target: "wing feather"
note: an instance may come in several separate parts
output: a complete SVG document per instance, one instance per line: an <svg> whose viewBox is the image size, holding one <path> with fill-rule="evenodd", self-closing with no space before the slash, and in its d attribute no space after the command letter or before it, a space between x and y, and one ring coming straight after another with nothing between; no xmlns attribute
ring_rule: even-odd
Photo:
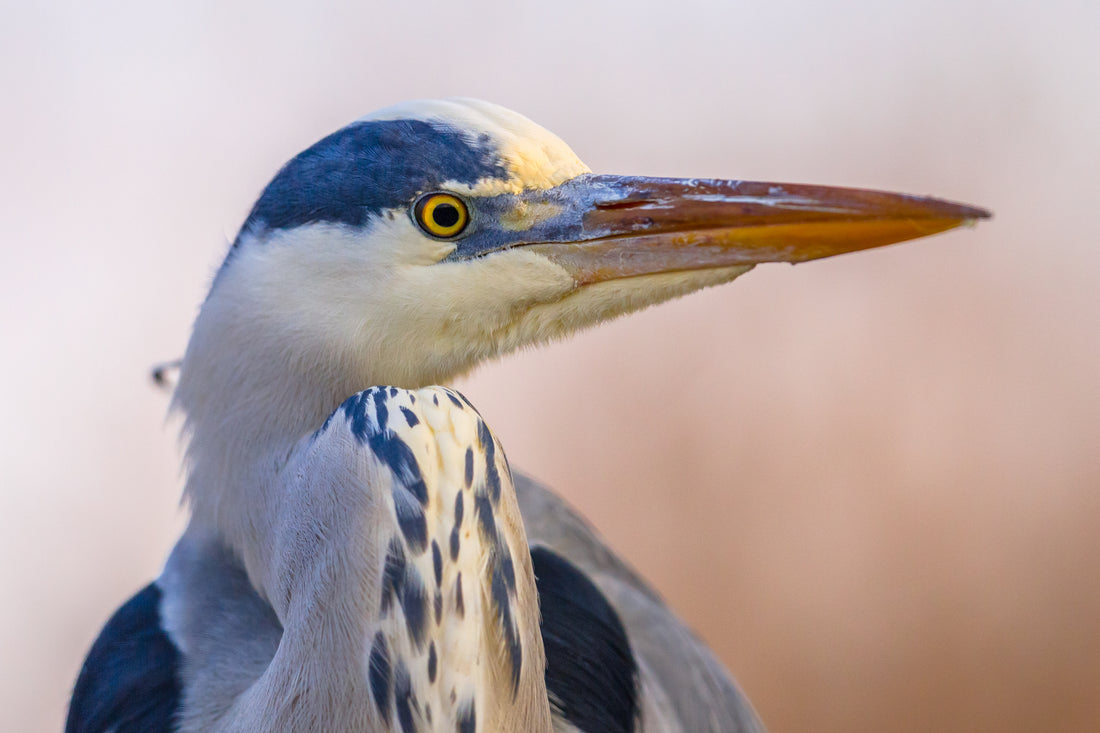
<svg viewBox="0 0 1100 733"><path fill-rule="evenodd" d="M160 620L161 590L154 582L141 590L114 613L89 651L75 685L65 729L66 733L169 733L180 703L180 653L162 627Z"/></svg>
<svg viewBox="0 0 1100 733"><path fill-rule="evenodd" d="M515 486L531 546L545 545L575 565L601 590L621 619L638 664L639 674L642 729L647 731L732 732L764 731L763 726L748 700L725 669L709 650L671 611L652 588L611 551L591 527L558 496L528 477L516 473Z"/></svg>

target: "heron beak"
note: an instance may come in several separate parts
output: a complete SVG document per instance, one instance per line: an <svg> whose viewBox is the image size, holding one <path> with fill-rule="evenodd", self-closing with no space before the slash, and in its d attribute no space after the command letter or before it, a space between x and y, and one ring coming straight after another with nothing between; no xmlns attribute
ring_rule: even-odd
<svg viewBox="0 0 1100 733"><path fill-rule="evenodd" d="M561 185L536 205L543 207L561 205L558 227L533 227L545 236L522 242L522 247L543 255L567 270L580 285L653 273L683 271L772 262L797 263L880 246L935 234L991 216L986 210L938 199L861 189L759 182L583 175Z"/></svg>

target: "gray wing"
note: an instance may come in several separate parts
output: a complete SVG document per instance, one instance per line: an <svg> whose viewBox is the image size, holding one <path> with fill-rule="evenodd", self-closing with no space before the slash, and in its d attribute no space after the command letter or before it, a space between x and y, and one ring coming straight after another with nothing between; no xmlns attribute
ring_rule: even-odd
<svg viewBox="0 0 1100 733"><path fill-rule="evenodd" d="M65 733L169 733L180 704L180 653L161 625L160 619L162 591L156 584L150 584L136 594L113 614L88 653L74 688L65 729Z"/></svg>
<svg viewBox="0 0 1100 733"><path fill-rule="evenodd" d="M528 477L515 472L515 486L529 541L532 547L545 546L572 562L599 587L621 618L638 664L642 729L649 731L687 731L693 733L708 731L764 731L763 726L748 700L718 660L668 608L657 594L630 568L612 552L590 526L558 496Z"/></svg>
<svg viewBox="0 0 1100 733"><path fill-rule="evenodd" d="M627 707L640 709L640 730L653 732L762 731L762 726L749 703L720 663L665 605L658 595L607 547L589 525L561 499L523 474L515 474L515 488L534 557L542 546L568 561L603 594L603 599L583 599L584 579L571 578L558 589L570 597L563 604L550 602L542 611L547 625L565 630L563 646L574 645L587 628L599 665L578 670L593 659L564 658L565 668L548 671L548 690L575 707L567 712L555 711L555 731L608 731L634 728L614 714ZM182 704L176 714L179 730L207 730L265 670L279 645L282 629L270 606L254 592L237 558L216 538L191 529L181 538L158 583L164 593L161 610L169 640L182 651ZM598 608L605 599L622 622L637 667L638 691L624 702L619 694L625 685L613 628L605 628ZM579 683L587 686L578 697L612 707L610 718L605 710L578 709L569 694ZM536 574L547 565L536 562Z"/></svg>

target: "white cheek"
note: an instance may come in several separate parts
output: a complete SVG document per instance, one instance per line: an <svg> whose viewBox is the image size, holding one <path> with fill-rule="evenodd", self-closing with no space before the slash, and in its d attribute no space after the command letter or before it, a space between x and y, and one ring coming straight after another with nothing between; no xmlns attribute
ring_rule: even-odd
<svg viewBox="0 0 1100 733"><path fill-rule="evenodd" d="M466 262L442 261L454 246L423 236L406 216L380 218L365 232L332 225L302 227L264 242L247 242L211 294L206 316L224 323L221 332L231 339L232 351L253 347L260 362L293 358L297 370L324 369L340 363L351 372L347 376L359 386L390 384L411 388L446 381L484 361L523 346L549 341L604 320L736 277L747 268L671 273L606 282L579 288L565 269L521 247Z"/></svg>
<svg viewBox="0 0 1100 733"><path fill-rule="evenodd" d="M320 353L349 353L370 382L414 386L444 380L517 345L509 336L527 309L562 299L577 287L567 272L543 257L518 249L464 262L442 262L454 246L423 236L406 216L379 219L364 233L324 224L298 229L281 242L276 238L256 246L240 264L251 271L239 281L248 283L252 311L283 335L280 341L296 341L306 349Z"/></svg>
<svg viewBox="0 0 1100 733"><path fill-rule="evenodd" d="M456 369L463 370L472 365L466 361L494 356L502 351L501 338L528 309L537 304L560 300L575 289L575 283L566 271L542 257L522 250L511 250L473 261L440 263L426 267L400 267L381 295L389 305L388 334L429 358L438 358L445 354L454 359Z"/></svg>

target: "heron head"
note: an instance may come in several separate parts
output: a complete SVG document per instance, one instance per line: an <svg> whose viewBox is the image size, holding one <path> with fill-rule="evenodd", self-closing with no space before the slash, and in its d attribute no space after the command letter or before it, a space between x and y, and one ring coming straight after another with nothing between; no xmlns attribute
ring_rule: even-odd
<svg viewBox="0 0 1100 733"><path fill-rule="evenodd" d="M301 437L316 429L348 396L374 384L414 388L446 382L485 360L526 345L544 342L618 315L735 278L764 261L798 262L932 234L987 215L981 210L937 200L862 190L751 182L594 175L560 139L516 113L481 101L411 102L375 113L326 137L291 160L263 191L231 248L198 315L180 371L173 404L183 414L189 469L187 492L195 516L212 518L224 528L252 515L236 502L251 500L239 487L259 485Z"/></svg>
<svg viewBox="0 0 1100 733"><path fill-rule="evenodd" d="M747 182L593 175L562 140L521 115L474 99L407 103L376 112L328 136L291 160L265 189L245 223L217 277L205 309L246 316L237 343L259 332L306 368L315 357L351 365L368 384L381 383L415 387L444 381L497 354L558 337L608 318L737 277L762 261L797 262L932 234L985 215L981 210L930 199L848 189Z"/></svg>

